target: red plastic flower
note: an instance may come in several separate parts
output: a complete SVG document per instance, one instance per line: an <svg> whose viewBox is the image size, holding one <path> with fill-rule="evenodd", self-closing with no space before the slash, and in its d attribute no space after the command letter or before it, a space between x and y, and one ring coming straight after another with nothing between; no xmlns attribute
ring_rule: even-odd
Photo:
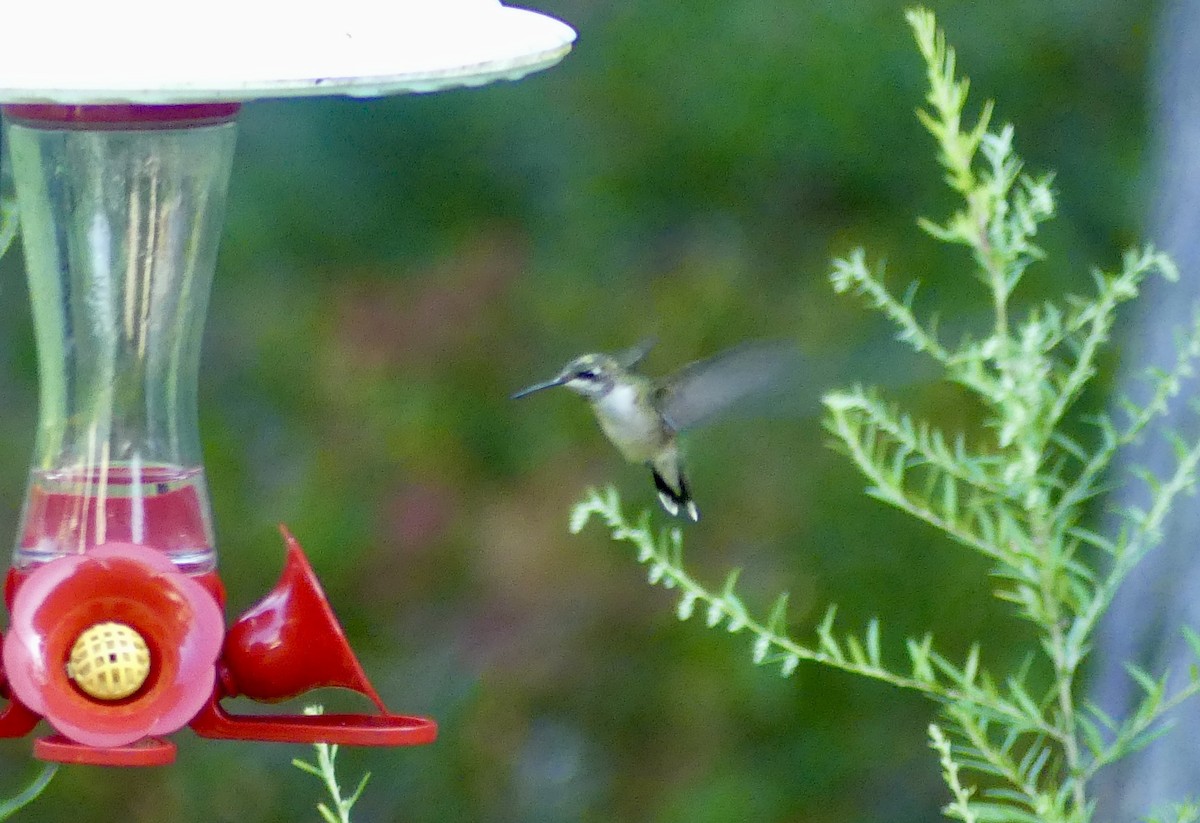
<svg viewBox="0 0 1200 823"><path fill-rule="evenodd" d="M13 602L10 628L3 641L3 668L14 693L25 705L45 717L57 731L79 744L101 747L123 746L147 736L170 734L188 723L212 695L224 628L221 611L211 594L196 581L179 572L171 561L155 550L133 544L109 543L82 554L56 559L35 570L22 583ZM144 683L131 695L117 699L100 699L88 695L73 679L67 664L77 640L88 628L112 622L133 628L142 638L149 656L149 672Z"/></svg>

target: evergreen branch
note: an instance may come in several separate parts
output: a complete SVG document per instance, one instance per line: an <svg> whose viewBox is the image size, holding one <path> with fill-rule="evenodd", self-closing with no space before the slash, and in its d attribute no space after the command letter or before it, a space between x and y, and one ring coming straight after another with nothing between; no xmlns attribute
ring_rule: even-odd
<svg viewBox="0 0 1200 823"><path fill-rule="evenodd" d="M893 406L885 405L872 393L856 387L848 391L830 393L822 400L828 408L859 415L863 420L862 424L888 436L894 443L897 454L895 461L907 466L926 465L982 492L1000 496L1006 494L1005 486L1000 480L992 476L989 469L998 462L996 458L989 458L968 452L961 434L955 441L953 449L948 445L942 432L924 421L916 422Z"/></svg>
<svg viewBox="0 0 1200 823"><path fill-rule="evenodd" d="M836 293L852 292L864 298L869 307L882 313L898 328L897 339L909 345L914 351L928 355L945 368L949 378L970 389L986 401L994 404L999 391L997 382L986 366L988 357L982 345L964 342L955 350L948 349L939 341L934 323L922 324L913 313L912 306L916 293L916 281L909 287L902 299L898 299L883 282L882 270L877 274L871 271L865 263L865 254L862 249L855 249L847 258L834 259L829 279Z"/></svg>
<svg viewBox="0 0 1200 823"><path fill-rule="evenodd" d="M985 795L998 802L987 804L977 802L972 804L976 813L991 819L1025 821L1029 823L1047 823L1064 820L1061 801L1041 788L1039 783L1052 756L1044 741L1036 738L1026 747L1024 756L1017 758L1016 753L1021 736L1010 730L999 743L992 741L989 721L962 706L948 706L947 713L965 742L959 761L965 768L1001 779L1009 785L1011 789L991 788Z"/></svg>
<svg viewBox="0 0 1200 823"><path fill-rule="evenodd" d="M1040 709L1019 699L1022 692L1018 681L1009 681L1009 698L1001 694L979 667L978 649L972 649L964 666L956 666L932 649L932 637L906 641L911 673L900 674L883 664L877 621L870 622L862 639L849 635L839 640L834 631L836 607L830 608L816 630L817 643L809 647L786 636L786 595L779 596L767 621L756 620L736 593L737 571L730 573L719 593L706 588L692 577L682 566L682 532L677 528L665 530L656 538L649 526L649 513L644 511L637 526L631 526L623 515L617 491L610 486L603 494L593 488L572 510L568 529L576 535L597 515L605 522L614 540L631 542L636 548L638 562L648 566L648 582L681 592L676 616L685 621L694 615L698 605L705 606L705 621L710 629L723 625L731 634L747 631L753 636L752 659L756 665L778 664L782 676L790 676L803 660L921 693L947 705L969 705L982 715L1001 719L1011 727L1054 737L1059 733L1047 723Z"/></svg>
<svg viewBox="0 0 1200 823"><path fill-rule="evenodd" d="M853 405L843 405L844 395L832 394L826 396L825 403L830 412L826 428L837 437L853 461L872 485L868 490L869 494L904 511L952 537L960 543L995 560L1011 565L1009 553L992 541L963 524L963 518L958 516L963 507L943 505L944 512L939 514L930 502L905 489L904 477L908 467L903 460L891 460L885 465L875 452L878 444L875 439L880 429L861 425ZM978 513L981 508L967 505L967 509ZM903 450L894 454L904 455Z"/></svg>
<svg viewBox="0 0 1200 823"><path fill-rule="evenodd" d="M1095 358L1101 347L1109 340L1116 310L1120 304L1136 298L1141 284L1149 274L1157 270L1169 279L1174 275L1174 265L1169 257L1148 246L1138 252L1131 250L1125 253L1121 272L1115 277L1096 272L1097 298L1086 303L1069 326L1086 330L1073 366L1059 387L1055 401L1042 424L1048 434L1057 426L1095 372Z"/></svg>
<svg viewBox="0 0 1200 823"><path fill-rule="evenodd" d="M333 803L333 808L321 801L317 805L318 811L325 823L351 823L351 810L360 798L370 777L370 773L365 773L352 793L348 797L343 797L336 773L336 759L340 748L337 744L315 743L314 747L317 758L317 764L313 764L298 758L292 759L292 764L295 768L313 775L321 780ZM304 713L310 715L318 715L323 713L323 707L319 705L305 706Z"/></svg>
<svg viewBox="0 0 1200 823"><path fill-rule="evenodd" d="M969 240L977 262L985 274L984 281L992 291L996 315L995 340L1003 342L1008 338L1007 301L1031 263L1044 257L1044 252L1032 240L1041 224L1052 217L1055 209L1050 176L1035 178L1020 174L1023 164L1013 149L1014 129L1010 124L995 133L984 133L979 147L987 164L977 187L967 198L974 214L977 231Z"/></svg>
<svg viewBox="0 0 1200 823"><path fill-rule="evenodd" d="M940 164L947 169L946 183L966 200L966 210L955 212L944 225L923 219L919 225L942 242L963 244L971 248L988 284L992 288L996 322L994 339L1006 345L1008 338L1007 312L1008 282L1002 261L996 256L992 241L998 209L1003 206L1007 187L1003 180L1015 171L1001 155L993 138L990 156L993 172L991 179L981 179L974 169L976 153L988 143L992 104L987 102L974 128L964 131L962 121L970 81L955 76L955 51L946 45L944 35L937 29L934 15L926 9L912 9L906 15L925 63L929 90L926 99L932 110L918 110L918 118L938 143Z"/></svg>
<svg viewBox="0 0 1200 823"><path fill-rule="evenodd" d="M1079 508L1084 503L1104 490L1097 488L1097 482L1111 463L1124 441L1120 434L1107 416L1102 415L1094 420L1100 432L1100 440L1076 477L1060 496L1051 515L1055 522L1075 524L1079 519Z"/></svg>
<svg viewBox="0 0 1200 823"><path fill-rule="evenodd" d="M1116 729L1110 742L1106 746L1098 739L1094 741L1093 758L1084 773L1085 778L1089 779L1102 768L1142 748L1170 729L1165 718L1170 712L1200 693L1200 680L1194 672L1185 685L1169 696L1166 692L1166 675L1154 681L1135 667L1130 667L1132 676L1142 685L1145 695L1143 701L1129 718Z"/></svg>
<svg viewBox="0 0 1200 823"><path fill-rule="evenodd" d="M954 49L947 45L944 35L937 27L933 13L923 8L913 8L906 12L906 19L913 30L918 47L925 61L929 90L925 98L932 111L918 110L917 116L938 141L940 149L939 161L947 171L947 183L957 192L966 195L975 189L974 159L989 125L992 106L987 103L973 129L964 132L960 126L969 88L969 80L956 77L956 57Z"/></svg>
<svg viewBox="0 0 1200 823"><path fill-rule="evenodd" d="M913 313L911 304L916 292L911 288L903 300L898 299L885 287L881 275L873 274L866 264L864 250L855 248L848 257L834 260L830 280L837 294L852 291L865 299L868 305L886 315L899 329L898 338L907 343L917 352L927 354L946 367L953 363L950 353L938 340L932 328L927 329L918 321Z"/></svg>
<svg viewBox="0 0 1200 823"><path fill-rule="evenodd" d="M1151 504L1147 512L1127 513L1126 517L1130 520L1130 529L1115 555L1113 564L1106 577L1084 609L1072 622L1066 640L1073 654L1081 661L1097 624L1125 579L1147 552L1161 540L1161 529L1164 521L1178 495L1194 487L1197 479L1197 468L1200 463L1200 441L1180 456L1173 474L1164 482L1153 488Z"/></svg>
<svg viewBox="0 0 1200 823"><path fill-rule="evenodd" d="M938 754L944 781L952 793L953 801L942 810L949 817L960 820L964 823L978 823L978 817L971 806L971 798L975 791L974 787L968 788L963 787L959 778L959 765L954 759L950 742L937 724L931 723L928 728L930 745Z"/></svg>
<svg viewBox="0 0 1200 823"><path fill-rule="evenodd" d="M1176 360L1169 370L1150 369L1145 375L1150 384L1150 399L1139 405L1127 400L1123 403L1128 419L1120 430L1108 415L1101 415L1093 419L1101 434L1101 439L1074 482L1066 489L1056 506L1055 519L1062 520L1070 518L1073 509L1102 490L1096 487L1097 480L1111 464L1119 448L1134 443L1154 418L1167 414L1170 400L1178 395L1185 379L1194 374L1196 364L1200 359L1200 309L1194 313L1192 322L1186 333L1180 336L1176 349ZM1168 260L1159 266L1166 277L1173 269Z"/></svg>

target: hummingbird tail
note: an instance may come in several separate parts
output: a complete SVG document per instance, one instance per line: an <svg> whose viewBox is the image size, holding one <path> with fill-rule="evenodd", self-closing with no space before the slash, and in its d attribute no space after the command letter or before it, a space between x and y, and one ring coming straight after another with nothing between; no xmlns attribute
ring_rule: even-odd
<svg viewBox="0 0 1200 823"><path fill-rule="evenodd" d="M673 516L680 516L681 508L686 517L697 523L699 519L698 509L692 497L686 478L681 471L678 475L678 490L674 489L656 469L652 468L652 474L660 502L664 509Z"/></svg>

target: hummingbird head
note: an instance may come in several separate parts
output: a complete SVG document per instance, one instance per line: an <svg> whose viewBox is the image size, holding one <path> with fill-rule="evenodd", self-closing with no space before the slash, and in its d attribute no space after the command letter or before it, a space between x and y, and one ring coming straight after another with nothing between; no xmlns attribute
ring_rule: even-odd
<svg viewBox="0 0 1200 823"><path fill-rule="evenodd" d="M576 359L566 366L559 376L563 386L589 399L595 399L607 394L625 371L617 361L611 357L603 354L586 354Z"/></svg>
<svg viewBox="0 0 1200 823"><path fill-rule="evenodd" d="M585 354L572 361L563 368L558 375L550 380L532 385L514 394L512 399L517 399L541 390L558 386L563 386L589 399L597 399L608 393L626 370L615 358L602 354Z"/></svg>

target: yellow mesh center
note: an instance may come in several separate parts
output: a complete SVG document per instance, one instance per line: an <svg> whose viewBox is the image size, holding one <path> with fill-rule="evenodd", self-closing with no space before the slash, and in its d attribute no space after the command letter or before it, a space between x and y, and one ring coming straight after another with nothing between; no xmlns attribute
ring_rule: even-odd
<svg viewBox="0 0 1200 823"><path fill-rule="evenodd" d="M150 655L143 637L134 629L124 624L115 622L102 622L89 627L79 637L72 648L66 671L84 693L99 700L118 700L134 694L145 683L150 671Z"/></svg>

